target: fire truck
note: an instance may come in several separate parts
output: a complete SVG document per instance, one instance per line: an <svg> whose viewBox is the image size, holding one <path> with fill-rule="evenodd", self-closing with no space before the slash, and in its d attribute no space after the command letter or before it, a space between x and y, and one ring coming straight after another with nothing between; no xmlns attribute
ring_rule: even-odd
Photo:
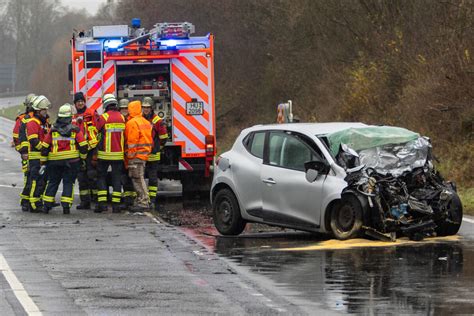
<svg viewBox="0 0 474 316"><path fill-rule="evenodd" d="M90 30L75 32L71 41L71 52L72 58L69 70L69 77L73 84L73 92L83 92L88 106L102 112L101 99L104 94L113 93L118 99L141 100L145 97L151 97L155 102L154 110L167 124L169 138L161 153L160 178L181 180L183 187L183 194L199 191L208 190L212 176L213 161L216 153L214 87L214 55L213 48L214 36L210 34L203 36L191 36L195 31L194 25L188 22L178 23L156 23L150 31L141 27L140 19L133 19L131 25L117 25L95 26Z"/></svg>

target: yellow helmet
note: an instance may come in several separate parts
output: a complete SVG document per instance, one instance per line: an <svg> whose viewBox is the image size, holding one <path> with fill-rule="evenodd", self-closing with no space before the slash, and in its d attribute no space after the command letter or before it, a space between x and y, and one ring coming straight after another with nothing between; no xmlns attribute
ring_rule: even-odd
<svg viewBox="0 0 474 316"><path fill-rule="evenodd" d="M120 109L124 108L128 108L128 105L130 101L128 99L124 98L120 100L119 103L119 107Z"/></svg>
<svg viewBox="0 0 474 316"><path fill-rule="evenodd" d="M142 107L153 107L154 103L153 99L150 97L145 97L143 98Z"/></svg>
<svg viewBox="0 0 474 316"><path fill-rule="evenodd" d="M35 111L46 110L50 108L51 104L49 100L43 95L42 95L35 97L32 103L32 107Z"/></svg>

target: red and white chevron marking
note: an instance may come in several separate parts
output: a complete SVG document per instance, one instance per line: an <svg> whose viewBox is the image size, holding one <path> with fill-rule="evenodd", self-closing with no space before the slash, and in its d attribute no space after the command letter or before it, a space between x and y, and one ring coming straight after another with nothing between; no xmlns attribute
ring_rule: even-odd
<svg viewBox="0 0 474 316"><path fill-rule="evenodd" d="M102 97L105 94L110 93L115 94L115 61L106 61L103 68L91 68L85 69L84 66L83 57L79 57L79 59L75 64L76 70L75 87L75 92L81 91L85 94L87 107L91 107L95 109L100 109ZM85 79L87 74L87 80Z"/></svg>
<svg viewBox="0 0 474 316"><path fill-rule="evenodd" d="M183 149L185 157L205 155L205 135L213 134L214 126L213 109L212 78L211 57L206 57L205 53L184 54L177 58L172 59L171 64L173 99L172 98L173 114L173 141L178 142L184 142L185 145ZM204 103L204 111L203 115L186 115L186 102L191 102L191 99L196 99Z"/></svg>

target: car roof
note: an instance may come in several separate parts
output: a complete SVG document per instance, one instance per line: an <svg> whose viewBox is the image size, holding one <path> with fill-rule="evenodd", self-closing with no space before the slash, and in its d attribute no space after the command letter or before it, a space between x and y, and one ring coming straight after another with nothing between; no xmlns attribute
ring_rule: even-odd
<svg viewBox="0 0 474 316"><path fill-rule="evenodd" d="M339 131L350 128L366 127L370 126L363 123L353 122L330 122L326 123L296 123L280 124L256 125L252 127L243 130L247 132L262 130L288 130L298 132L305 134L314 135L323 135Z"/></svg>

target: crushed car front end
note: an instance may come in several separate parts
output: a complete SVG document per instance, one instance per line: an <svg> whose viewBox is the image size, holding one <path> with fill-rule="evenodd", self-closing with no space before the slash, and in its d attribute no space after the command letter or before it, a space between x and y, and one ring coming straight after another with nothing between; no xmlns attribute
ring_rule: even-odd
<svg viewBox="0 0 474 316"><path fill-rule="evenodd" d="M406 236L414 240L420 240L428 236L443 236L457 234L462 221L462 206L454 183L446 181L434 167L431 143L429 139L418 134L402 128L386 126L370 126L361 128L352 128L326 135L331 152L340 166L345 168L347 186L341 194L341 204L338 210L340 219L331 224L337 238L342 239L352 238L362 231L371 236L383 240L394 240L398 236ZM360 229L347 231L346 227L353 228L353 225L344 225L344 212L356 212L362 207Z"/></svg>

